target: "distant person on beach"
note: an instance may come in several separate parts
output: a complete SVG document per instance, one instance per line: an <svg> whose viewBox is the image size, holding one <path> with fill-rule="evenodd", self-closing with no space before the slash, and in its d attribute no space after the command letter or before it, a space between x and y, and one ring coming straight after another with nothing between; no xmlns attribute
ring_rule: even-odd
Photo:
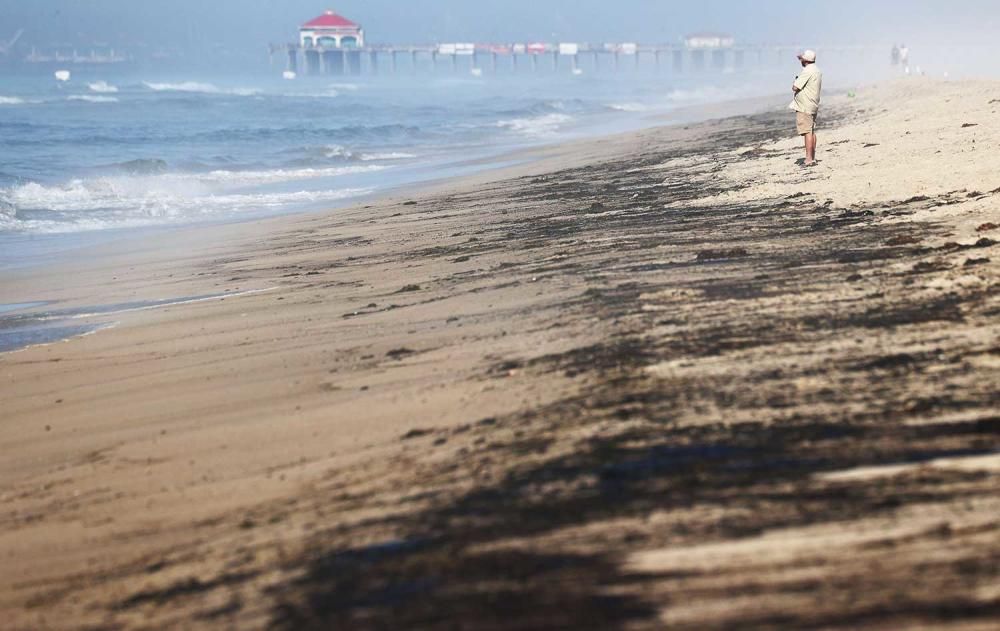
<svg viewBox="0 0 1000 631"><path fill-rule="evenodd" d="M900 62L900 58L901 54L900 50L898 46L894 44L891 53L891 64L894 66L898 66Z"/></svg>
<svg viewBox="0 0 1000 631"><path fill-rule="evenodd" d="M906 74L910 73L909 63L910 53L909 49L904 43L900 48L900 61Z"/></svg>
<svg viewBox="0 0 1000 631"><path fill-rule="evenodd" d="M796 113L796 125L798 134L804 138L806 155L804 166L809 167L815 166L817 140L815 132L821 97L823 76L816 64L817 56L816 52L812 50L806 50L798 57L804 70L795 80L792 87L794 99L790 106Z"/></svg>

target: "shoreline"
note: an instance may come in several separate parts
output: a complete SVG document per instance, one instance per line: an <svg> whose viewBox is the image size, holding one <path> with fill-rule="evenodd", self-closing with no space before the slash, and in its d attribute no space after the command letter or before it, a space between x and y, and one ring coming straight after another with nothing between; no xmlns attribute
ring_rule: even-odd
<svg viewBox="0 0 1000 631"><path fill-rule="evenodd" d="M995 134L986 121L1000 84L919 81L868 89L857 99L831 98L823 166L809 173L793 167L798 148L783 110L641 132L547 149L535 162L381 198L365 206L317 214L225 226L225 245L207 231L189 235L183 253L122 248L77 274L75 287L56 289L58 274L15 273L4 291L51 290L66 305L147 300L166 292L188 296L276 287L272 292L134 313L109 332L0 357L5 380L5 420L0 555L12 572L0 585L0 606L15 628L68 628L81 625L273 628L540 628L718 628L746 625L975 628L1000 613L995 591L998 388L996 300L1000 266L996 211ZM910 166L879 179L868 149L909 154ZM968 146L972 129L986 154L976 162L950 153ZM881 111L904 96L904 111Z"/></svg>
<svg viewBox="0 0 1000 631"><path fill-rule="evenodd" d="M81 263L76 258L86 258L85 268L95 261L113 274L144 265L144 261L157 260L158 253L168 252L185 240L200 243L213 240L223 241L230 235L266 233L273 228L280 232L296 219L323 216L333 212L358 212L395 198L428 196L434 193L512 178L537 171L557 170L580 158L574 154L581 150L587 152L587 160L599 159L598 151L607 140L620 149L647 131L673 128L682 137L680 127L698 126L772 110L781 97L761 96L677 107L667 112L646 114L626 125L627 130L605 135L590 133L553 142L530 144L482 157L451 163L448 168L453 174L429 177L387 187L330 207L240 218L234 217L191 224L137 227L61 235L78 243L70 248L61 247L46 256L47 261L10 267L5 270L8 283L14 278L35 288L52 278L60 279L45 297L33 293L34 298L3 297L6 287L0 287L0 304L62 303L66 299L52 297L72 295L73 285L58 285L64 277L78 273ZM12 346L1 352L21 351L34 345L54 344L97 332L110 326L106 319L87 326L65 327L66 336L61 338L49 324L26 332L26 340L38 336L39 342ZM123 300L123 295L98 295L87 298L87 306L99 309L115 300ZM170 295L148 294L143 300L170 303L189 294ZM68 308L84 306L79 297L69 299ZM13 317L28 318L35 314L19 311ZM47 239L56 235L37 235Z"/></svg>

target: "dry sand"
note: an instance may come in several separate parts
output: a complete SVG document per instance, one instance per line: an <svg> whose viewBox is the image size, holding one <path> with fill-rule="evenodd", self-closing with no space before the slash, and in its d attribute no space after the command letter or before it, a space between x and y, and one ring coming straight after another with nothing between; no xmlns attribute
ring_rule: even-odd
<svg viewBox="0 0 1000 631"><path fill-rule="evenodd" d="M0 282L0 303L46 298L74 306L229 293L220 299L104 317L116 327L69 341L0 355L0 607L4 628L630 629L677 628L993 628L1000 618L1000 456L1000 296L1000 125L1000 84L912 80L829 100L820 139L820 167L803 171L789 113L778 110L546 149L532 163L343 211L162 234L152 243L93 254L71 269L21 270Z"/></svg>

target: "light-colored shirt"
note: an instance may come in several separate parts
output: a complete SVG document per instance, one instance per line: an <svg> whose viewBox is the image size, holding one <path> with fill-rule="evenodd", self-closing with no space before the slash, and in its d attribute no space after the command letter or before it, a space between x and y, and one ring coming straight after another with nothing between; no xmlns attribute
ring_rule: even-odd
<svg viewBox="0 0 1000 631"><path fill-rule="evenodd" d="M813 115L818 113L820 105L823 76L821 71L815 63L807 65L795 81L794 86L800 90L795 95L791 108L796 111Z"/></svg>

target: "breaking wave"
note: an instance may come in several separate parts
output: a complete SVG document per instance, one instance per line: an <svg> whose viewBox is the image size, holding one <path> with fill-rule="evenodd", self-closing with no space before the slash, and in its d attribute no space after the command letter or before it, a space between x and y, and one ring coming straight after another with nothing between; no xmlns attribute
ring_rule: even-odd
<svg viewBox="0 0 1000 631"><path fill-rule="evenodd" d="M246 88L224 89L210 83L198 82L189 82L170 83L148 82L143 82L144 87L156 92L180 92L210 94L244 96L255 96L261 93L259 90Z"/></svg>
<svg viewBox="0 0 1000 631"><path fill-rule="evenodd" d="M240 171L232 170L216 170L205 173L191 174L167 174L161 177L166 180L189 181L194 181L204 185L248 186L333 177L379 171L387 167L377 165L339 167L257 170Z"/></svg>
<svg viewBox="0 0 1000 631"><path fill-rule="evenodd" d="M17 97L12 97L0 96L0 105L19 105L27 103L24 99Z"/></svg>
<svg viewBox="0 0 1000 631"><path fill-rule="evenodd" d="M115 86L110 84L102 80L94 82L88 84L89 90L96 93L116 93L120 90Z"/></svg>
<svg viewBox="0 0 1000 631"><path fill-rule="evenodd" d="M117 97L107 96L80 95L72 95L67 98L67 100L91 103L116 103L120 101Z"/></svg>
<svg viewBox="0 0 1000 631"><path fill-rule="evenodd" d="M535 117L509 119L496 122L496 127L504 128L516 133L526 136L540 138L548 137L555 134L564 126L573 120L571 116L564 114L553 113Z"/></svg>
<svg viewBox="0 0 1000 631"><path fill-rule="evenodd" d="M203 172L166 172L167 163L158 159L142 159L108 165L113 174L71 180L63 184L51 185L36 182L18 183L0 189L0 231L59 233L125 227L133 227L216 218L331 202L370 193L370 189L352 188L336 188L325 186L329 180L346 175L379 171L387 167L376 165L355 165L321 168L254 170L215 170ZM257 187L305 180L318 180L317 190L273 191Z"/></svg>
<svg viewBox="0 0 1000 631"><path fill-rule="evenodd" d="M186 186L162 177L115 178L111 177L72 181L62 186L45 186L34 182L0 191L0 230L45 233L62 233L117 228L149 226L235 216L242 214L338 201L371 193L370 189L352 188L286 192L218 193L197 181L187 181Z"/></svg>
<svg viewBox="0 0 1000 631"><path fill-rule="evenodd" d="M322 164L327 164L331 162L345 162L349 163L404 160L416 158L416 154L395 151L375 152L369 153L353 151L341 145L335 144L307 147L285 151L285 155L294 155L298 157L290 160L289 164L299 166Z"/></svg>
<svg viewBox="0 0 1000 631"><path fill-rule="evenodd" d="M562 114L569 115L585 113L589 110L589 105L578 99L549 99L547 100L534 100L524 103L519 103L520 107L498 110L498 114L507 118L516 118L537 117L549 114Z"/></svg>
<svg viewBox="0 0 1000 631"><path fill-rule="evenodd" d="M359 158L362 161L384 161L399 160L412 159L417 157L417 155L403 152L382 152L384 153L361 154Z"/></svg>
<svg viewBox="0 0 1000 631"><path fill-rule="evenodd" d="M335 89L331 88L323 92L298 92L282 93L280 96L291 98L313 99L336 98L340 96L340 92Z"/></svg>
<svg viewBox="0 0 1000 631"><path fill-rule="evenodd" d="M613 111L628 112L643 112L648 110L647 106L637 103L624 103L620 104L612 104L607 107Z"/></svg>

